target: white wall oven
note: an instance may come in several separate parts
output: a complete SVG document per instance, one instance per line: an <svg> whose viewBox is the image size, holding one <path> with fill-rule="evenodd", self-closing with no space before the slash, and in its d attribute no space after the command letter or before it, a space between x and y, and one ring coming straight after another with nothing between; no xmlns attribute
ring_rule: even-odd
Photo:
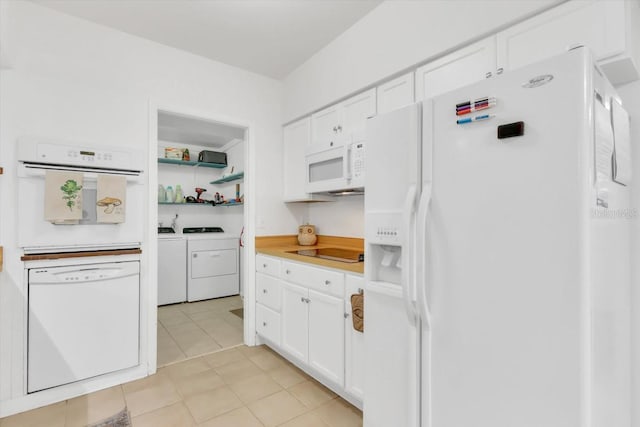
<svg viewBox="0 0 640 427"><path fill-rule="evenodd" d="M141 169L135 165L140 156L136 153L123 149L100 149L27 138L19 139L18 152L18 179L19 197L17 201L18 219L18 245L27 253L58 252L84 250L116 249L140 247L143 238L146 194ZM82 181L73 188L65 188L67 193L59 192L59 196L76 208L81 204L81 214L77 221L52 221L47 203L47 193L60 188L59 184L52 189L47 180L47 174L51 171L81 176ZM102 193L98 182L106 178L121 179L123 189L111 188ZM122 215L120 222L111 223L100 218L118 212ZM108 195L119 190L125 197L98 197L103 193ZM62 211L58 215L63 216L67 213Z"/></svg>

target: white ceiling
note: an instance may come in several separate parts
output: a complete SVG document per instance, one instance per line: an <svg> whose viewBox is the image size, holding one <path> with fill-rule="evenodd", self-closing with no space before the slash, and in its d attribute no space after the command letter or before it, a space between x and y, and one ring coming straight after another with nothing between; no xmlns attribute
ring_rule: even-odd
<svg viewBox="0 0 640 427"><path fill-rule="evenodd" d="M244 69L278 79L283 78L379 4L381 0L84 0L31 0L35 3L109 27Z"/></svg>
<svg viewBox="0 0 640 427"><path fill-rule="evenodd" d="M168 112L160 111L158 115L158 139L162 141L167 141L188 144L204 146L218 149L222 149L226 144L236 140L243 140L245 135L245 129L232 126L217 122L201 119Z"/></svg>

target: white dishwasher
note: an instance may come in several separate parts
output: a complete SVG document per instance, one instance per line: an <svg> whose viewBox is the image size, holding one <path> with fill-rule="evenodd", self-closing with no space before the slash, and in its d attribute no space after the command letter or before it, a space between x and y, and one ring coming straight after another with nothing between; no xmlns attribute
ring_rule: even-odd
<svg viewBox="0 0 640 427"><path fill-rule="evenodd" d="M104 263L29 269L28 274L29 294L27 391L31 393L139 365L139 335L140 265L138 261Z"/></svg>

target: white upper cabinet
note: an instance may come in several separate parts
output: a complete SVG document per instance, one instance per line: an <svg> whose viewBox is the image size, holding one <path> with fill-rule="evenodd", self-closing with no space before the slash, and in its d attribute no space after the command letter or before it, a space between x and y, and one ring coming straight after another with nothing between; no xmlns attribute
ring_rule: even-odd
<svg viewBox="0 0 640 427"><path fill-rule="evenodd" d="M342 116L341 132L345 134L349 141L351 137L358 139L364 136L367 119L376 115L376 89L370 89L347 100L342 102L343 118Z"/></svg>
<svg viewBox="0 0 640 427"><path fill-rule="evenodd" d="M621 84L638 78L638 73L631 54L640 42L637 27L640 6L634 2L615 0L593 0L591 1L570 1L498 33L497 42L498 64L506 70L512 70L564 52L573 47L584 46L589 48L613 84Z"/></svg>
<svg viewBox="0 0 640 427"><path fill-rule="evenodd" d="M345 142L349 142L364 135L367 118L374 116L376 113L376 89L370 89L346 100L340 103L331 106L314 114L311 116L312 142L309 152L318 152L343 145Z"/></svg>
<svg viewBox="0 0 640 427"><path fill-rule="evenodd" d="M414 73L411 72L378 86L377 91L377 114L382 114L408 105L414 102Z"/></svg>
<svg viewBox="0 0 640 427"><path fill-rule="evenodd" d="M336 104L316 113L311 116L312 139L311 144L316 147L314 151L319 151L340 145L342 140L342 110L340 104Z"/></svg>
<svg viewBox="0 0 640 427"><path fill-rule="evenodd" d="M416 100L420 101L479 81L501 71L496 71L496 46L495 35L470 45L436 60L417 69L415 75Z"/></svg>

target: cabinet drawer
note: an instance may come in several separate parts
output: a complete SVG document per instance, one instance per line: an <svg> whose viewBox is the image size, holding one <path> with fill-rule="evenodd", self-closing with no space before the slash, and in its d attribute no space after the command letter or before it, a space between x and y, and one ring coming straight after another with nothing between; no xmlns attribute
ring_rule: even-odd
<svg viewBox="0 0 640 427"><path fill-rule="evenodd" d="M295 283L303 285L311 289L323 292L342 298L344 294L344 273L341 273L325 269L287 262L282 262L282 277L286 280Z"/></svg>
<svg viewBox="0 0 640 427"><path fill-rule="evenodd" d="M256 329L258 334L269 340L280 347L280 314L260 304L256 304Z"/></svg>
<svg viewBox="0 0 640 427"><path fill-rule="evenodd" d="M276 259L262 255L256 255L256 271L267 274L277 277L280 275L280 266L281 262Z"/></svg>
<svg viewBox="0 0 640 427"><path fill-rule="evenodd" d="M256 298L259 303L279 312L281 307L281 291L280 280L274 277L266 275L262 273L256 273Z"/></svg>

